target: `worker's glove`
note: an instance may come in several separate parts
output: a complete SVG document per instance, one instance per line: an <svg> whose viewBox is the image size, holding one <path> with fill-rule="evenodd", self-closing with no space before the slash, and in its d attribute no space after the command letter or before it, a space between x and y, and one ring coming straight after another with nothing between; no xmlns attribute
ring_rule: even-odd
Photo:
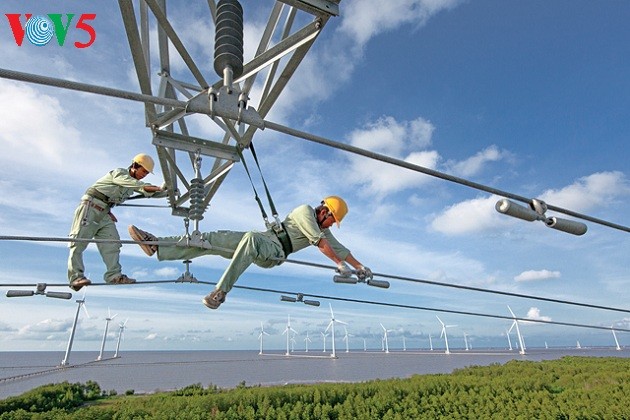
<svg viewBox="0 0 630 420"><path fill-rule="evenodd" d="M336 270L341 276L345 277L349 277L352 275L352 271L348 265L343 261L341 261L338 265Z"/></svg>
<svg viewBox="0 0 630 420"><path fill-rule="evenodd" d="M373 278L373 274L369 267L361 266L357 272L357 277L361 280L363 281L368 280L372 280Z"/></svg>

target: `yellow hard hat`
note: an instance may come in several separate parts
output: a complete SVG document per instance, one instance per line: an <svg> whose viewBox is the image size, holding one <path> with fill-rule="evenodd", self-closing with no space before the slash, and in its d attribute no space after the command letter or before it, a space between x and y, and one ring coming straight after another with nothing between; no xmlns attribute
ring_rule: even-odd
<svg viewBox="0 0 630 420"><path fill-rule="evenodd" d="M322 202L330 211L335 219L338 227L348 211L348 207L346 202L342 198L338 196L329 196L324 198Z"/></svg>
<svg viewBox="0 0 630 420"><path fill-rule="evenodd" d="M149 172L153 174L154 165L154 161L150 156L146 154L141 153L137 155L133 158L133 162L138 164L140 165Z"/></svg>

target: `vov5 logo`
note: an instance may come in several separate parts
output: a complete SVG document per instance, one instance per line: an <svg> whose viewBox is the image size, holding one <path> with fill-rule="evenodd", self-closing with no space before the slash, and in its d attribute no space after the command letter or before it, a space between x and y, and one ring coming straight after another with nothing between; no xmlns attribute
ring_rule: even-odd
<svg viewBox="0 0 630 420"><path fill-rule="evenodd" d="M60 47L64 45L69 32L75 33L79 32L82 34L79 37L82 41L87 33L87 42L74 41L75 48L86 48L93 44L96 38L96 32L90 22L96 18L96 14L91 13L81 14L73 25L75 14L69 13L65 15L65 22L62 14L33 15L27 12L24 16L25 23L23 25L21 18L22 14L5 14L13 34L14 39L17 46L22 46L25 37L32 44L36 46L46 46L52 39L55 36Z"/></svg>

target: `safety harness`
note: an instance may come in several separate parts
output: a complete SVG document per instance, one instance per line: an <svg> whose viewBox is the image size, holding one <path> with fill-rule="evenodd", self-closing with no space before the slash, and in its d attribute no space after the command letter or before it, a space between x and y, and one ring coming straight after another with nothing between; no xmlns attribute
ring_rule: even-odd
<svg viewBox="0 0 630 420"><path fill-rule="evenodd" d="M274 233L277 237L281 245L286 258L289 254L293 252L293 246L283 223L279 220L277 211L268 188L261 170L260 166L254 147L253 143L250 143L249 148L256 164L258 168L265 191L271 212L274 219L274 222L269 222L267 214L261 201L254 184L240 147L236 149L242 162L251 184L254 192L256 202L258 203L266 228Z"/></svg>

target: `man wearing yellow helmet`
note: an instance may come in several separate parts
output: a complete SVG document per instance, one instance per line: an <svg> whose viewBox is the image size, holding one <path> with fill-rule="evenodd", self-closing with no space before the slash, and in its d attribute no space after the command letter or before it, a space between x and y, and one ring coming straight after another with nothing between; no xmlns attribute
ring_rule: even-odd
<svg viewBox="0 0 630 420"><path fill-rule="evenodd" d="M314 208L308 205L302 205L292 210L282 223L286 237L269 228L266 232L251 231L247 232L219 231L203 233L202 238L211 246L207 248L176 246L179 237L167 237L159 238L134 226L129 226L129 232L132 239L139 242L153 242L157 244L139 244L147 255L151 256L157 252L158 260L186 260L205 255L219 255L231 260L214 290L201 301L210 309L217 309L225 300L226 295L232 288L240 276L252 263L264 268L269 268L279 265L291 253L296 252L309 246L316 246L321 252L335 263L340 274L347 276L353 273L347 263L357 270L359 276L371 278L373 273L355 258L333 235L329 228L335 223L339 226L348 211L347 203L337 195L324 198L319 206Z"/></svg>
<svg viewBox="0 0 630 420"><path fill-rule="evenodd" d="M164 197L163 188L140 181L148 174L153 172L154 162L150 156L145 154L138 154L133 159L131 165L127 168L114 169L98 180L89 188L83 196L80 204L75 211L72 225L69 237L80 239L106 239L114 242L98 242L97 247L106 266L104 277L105 283L126 284L136 282L122 273L119 259L121 244L114 241L121 240L115 225L117 220L111 212L112 207L122 203L136 191L146 197ZM87 242L71 242L68 263L68 278L72 289L76 291L92 283L86 276L82 255L87 246Z"/></svg>

